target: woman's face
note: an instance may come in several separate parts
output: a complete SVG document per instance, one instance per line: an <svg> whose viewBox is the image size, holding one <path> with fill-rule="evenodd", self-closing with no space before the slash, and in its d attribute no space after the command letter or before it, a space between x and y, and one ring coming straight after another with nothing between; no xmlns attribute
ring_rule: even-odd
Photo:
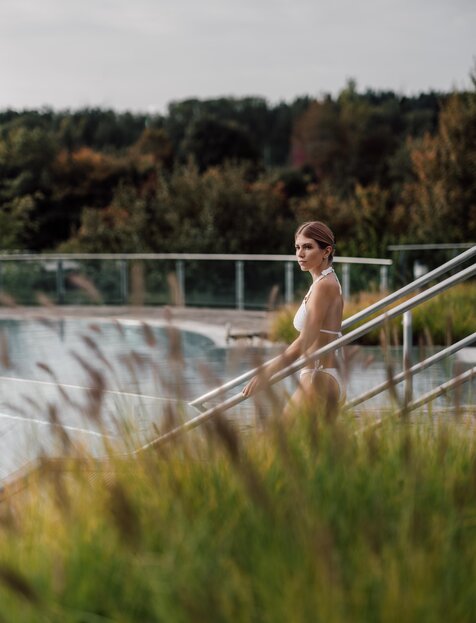
<svg viewBox="0 0 476 623"><path fill-rule="evenodd" d="M323 249L320 248L316 241L301 234L299 234L295 240L296 257L302 271L319 271L327 266L327 258L329 254L330 247Z"/></svg>

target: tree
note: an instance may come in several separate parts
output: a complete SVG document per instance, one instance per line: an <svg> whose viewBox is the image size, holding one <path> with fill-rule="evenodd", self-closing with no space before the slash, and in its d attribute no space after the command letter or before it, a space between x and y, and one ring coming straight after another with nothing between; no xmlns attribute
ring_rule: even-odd
<svg viewBox="0 0 476 623"><path fill-rule="evenodd" d="M345 147L341 131L338 106L328 97L321 101L313 101L295 123L292 136L292 164L299 167L307 165L311 166L319 179L336 178L340 176L338 169L345 157Z"/></svg>
<svg viewBox="0 0 476 623"><path fill-rule="evenodd" d="M319 179L328 181L340 190L342 194L351 194L356 184L365 186L377 184L384 188L392 187L396 184L395 174L402 170L402 147L409 132L421 137L425 129L434 128L432 124L439 112L434 98L401 98L391 92L374 92L358 93L355 82L351 80L335 100L329 96L322 99L312 101L295 123L292 134L292 161L294 166L309 165L314 169Z"/></svg>
<svg viewBox="0 0 476 623"><path fill-rule="evenodd" d="M34 249L38 233L37 215L46 209L50 200L54 162L59 148L53 135L40 127L29 128L20 126L15 126L8 131L0 142L0 224L2 231L0 238L5 248L23 248Z"/></svg>
<svg viewBox="0 0 476 623"><path fill-rule="evenodd" d="M25 195L21 197L16 197L7 202L3 203L0 207L0 249L12 251L24 249L25 241L29 236L34 234L36 228L31 216L36 204L35 196L29 195Z"/></svg>
<svg viewBox="0 0 476 623"><path fill-rule="evenodd" d="M206 117L198 120L191 125L182 144L182 152L184 156L192 156L197 164L200 171L204 171L211 167L217 166L229 161L235 162L248 161L256 163L259 157L258 150L249 133L243 128L234 123L220 120L212 117Z"/></svg>
<svg viewBox="0 0 476 623"><path fill-rule="evenodd" d="M154 167L160 167L171 168L174 157L173 146L165 130L160 128L146 128L142 133L137 142L131 147L131 153L133 157L144 157L149 158Z"/></svg>
<svg viewBox="0 0 476 623"><path fill-rule="evenodd" d="M113 200L107 207L101 209L89 207L85 207L82 212L80 225L77 231L68 241L61 244L59 250L65 252L85 252L96 253L107 252L116 253L139 252L151 250L146 246L147 217L145 201L139 197L136 188L122 183L116 190Z"/></svg>
<svg viewBox="0 0 476 623"><path fill-rule="evenodd" d="M129 251L184 252L242 253L287 252L291 244L295 223L286 197L275 184L265 177L249 183L246 166L227 165L220 168L210 168L202 175L194 164L174 169L171 174L158 173L154 194L143 196L131 185L120 185L107 209L84 209L77 234L62 249L93 251Z"/></svg>
<svg viewBox="0 0 476 623"><path fill-rule="evenodd" d="M472 74L473 90L467 93L456 93L446 101L441 111L437 135L433 137L427 134L421 141L410 141L411 156L413 165L414 181L405 185L402 194L402 204L409 206L409 218L413 229L414 239L424 242L463 242L476 239L476 75Z"/></svg>

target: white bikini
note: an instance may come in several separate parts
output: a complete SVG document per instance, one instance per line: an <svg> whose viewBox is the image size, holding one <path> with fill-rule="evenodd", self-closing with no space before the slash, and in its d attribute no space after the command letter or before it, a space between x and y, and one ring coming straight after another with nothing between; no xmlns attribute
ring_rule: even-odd
<svg viewBox="0 0 476 623"><path fill-rule="evenodd" d="M307 314L306 303L311 293L313 286L328 275L333 273L339 286L340 292L342 295L342 290L336 274L333 268L329 267L321 272L321 273L311 285L298 310L294 318L293 324L296 329L301 332L304 328ZM324 368L320 361L316 360L313 368L305 368L300 371L300 377L301 379L308 374L314 375L318 372L328 374L337 382L339 390L339 401L345 397L345 387L341 376L337 368ZM321 329L320 332L341 337L342 333L339 331L334 331ZM337 349L335 357L340 357L340 353Z"/></svg>

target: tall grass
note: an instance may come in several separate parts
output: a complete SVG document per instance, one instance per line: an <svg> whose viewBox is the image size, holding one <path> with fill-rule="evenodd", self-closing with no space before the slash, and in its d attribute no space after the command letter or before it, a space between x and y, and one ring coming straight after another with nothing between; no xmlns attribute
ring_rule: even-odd
<svg viewBox="0 0 476 623"><path fill-rule="evenodd" d="M284 426L280 419L272 419L264 429L242 436L223 418L210 425L204 435L190 437L130 459L111 458L106 465L72 463L69 470L47 465L31 479L23 492L4 500L1 507L0 608L1 620L19 623L30 621L174 621L304 621L342 622L353 621L470 621L476 609L476 440L473 421L437 423L424 419L416 425L403 425L391 419L379 429L364 430L366 424L342 419L332 422L303 413Z"/></svg>

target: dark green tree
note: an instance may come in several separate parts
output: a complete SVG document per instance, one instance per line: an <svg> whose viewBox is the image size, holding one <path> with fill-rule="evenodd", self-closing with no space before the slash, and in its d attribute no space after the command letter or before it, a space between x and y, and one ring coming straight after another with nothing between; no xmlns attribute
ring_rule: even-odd
<svg viewBox="0 0 476 623"><path fill-rule="evenodd" d="M182 151L184 156L193 158L202 172L211 167L217 166L227 162L237 162L248 161L257 164L259 157L258 149L251 136L245 129L234 123L224 121L211 117L205 117L198 120L191 125L182 144Z"/></svg>

